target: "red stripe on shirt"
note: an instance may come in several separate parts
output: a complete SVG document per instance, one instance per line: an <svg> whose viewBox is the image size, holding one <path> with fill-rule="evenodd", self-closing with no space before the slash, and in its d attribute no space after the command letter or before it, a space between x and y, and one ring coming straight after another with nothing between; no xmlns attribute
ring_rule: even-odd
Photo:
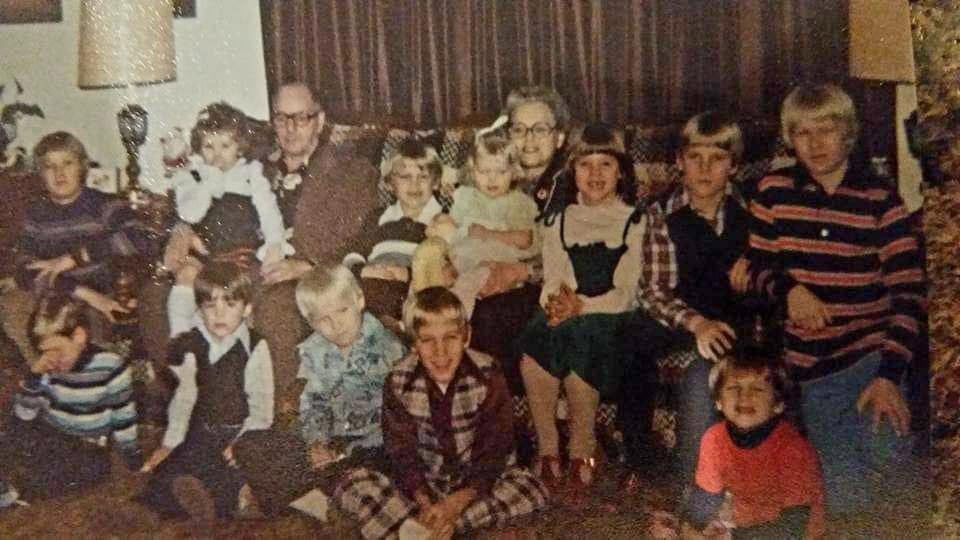
<svg viewBox="0 0 960 540"><path fill-rule="evenodd" d="M807 221L817 223L828 223L864 229L872 229L876 227L876 220L871 216L826 209L817 209L809 207L790 205L775 205L773 211L777 217Z"/></svg>
<svg viewBox="0 0 960 540"><path fill-rule="evenodd" d="M796 280L800 282L824 286L849 287L859 287L878 283L880 279L880 272L867 272L863 273L843 272L822 272L800 269L793 269L789 272Z"/></svg>

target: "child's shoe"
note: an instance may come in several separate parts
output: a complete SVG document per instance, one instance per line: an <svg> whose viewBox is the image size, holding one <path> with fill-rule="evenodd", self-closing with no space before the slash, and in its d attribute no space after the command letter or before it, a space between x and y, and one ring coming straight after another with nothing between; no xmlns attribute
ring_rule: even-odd
<svg viewBox="0 0 960 540"><path fill-rule="evenodd" d="M593 458L571 458L569 465L567 483L567 493L564 501L566 505L574 507L579 507L583 506L587 499L589 489L593 482L596 468L596 460Z"/></svg>
<svg viewBox="0 0 960 540"><path fill-rule="evenodd" d="M211 530L216 520L215 502L209 491L200 480L193 476L182 475L176 477L172 482L172 492L177 502L190 517L194 524L202 530Z"/></svg>
<svg viewBox="0 0 960 540"><path fill-rule="evenodd" d="M559 456L537 456L532 460L531 469L533 474L539 478L552 496L556 496L561 486L561 474L562 468Z"/></svg>

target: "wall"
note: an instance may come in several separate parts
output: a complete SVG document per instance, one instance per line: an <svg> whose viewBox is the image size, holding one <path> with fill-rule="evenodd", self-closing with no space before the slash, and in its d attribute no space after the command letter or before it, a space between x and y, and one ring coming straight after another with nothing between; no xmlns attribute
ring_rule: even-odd
<svg viewBox="0 0 960 540"><path fill-rule="evenodd" d="M73 132L84 142L92 158L109 168L126 166L126 156L117 131L116 114L127 102L143 105L149 115L148 141L141 150L142 179L147 187L162 189L159 138L175 125L189 131L200 107L213 101L225 100L257 118L267 118L268 104L258 0L198 0L196 17L175 19L174 26L178 66L177 80L171 83L114 90L81 90L77 88L77 56L80 0L63 0L63 19L60 23L0 25L0 85L16 76L26 91L20 100L38 104L45 112L45 119L23 118L15 145L29 148L45 133L61 129Z"/></svg>

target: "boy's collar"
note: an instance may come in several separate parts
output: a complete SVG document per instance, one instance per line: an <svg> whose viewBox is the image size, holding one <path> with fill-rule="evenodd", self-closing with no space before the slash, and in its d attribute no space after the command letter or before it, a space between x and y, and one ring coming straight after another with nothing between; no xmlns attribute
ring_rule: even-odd
<svg viewBox="0 0 960 540"><path fill-rule="evenodd" d="M246 322L242 322L234 332L218 341L213 338L201 321L197 328L206 341L210 344L215 344L219 346L228 345L232 347L233 343L238 340L243 346L246 352L250 355L250 332Z"/></svg>
<svg viewBox="0 0 960 540"><path fill-rule="evenodd" d="M780 422L783 416L779 414L764 423L751 429L744 431L737 427L729 421L725 421L725 426L728 433L735 446L742 449L749 449L756 448L768 438Z"/></svg>
<svg viewBox="0 0 960 540"><path fill-rule="evenodd" d="M847 186L856 189L863 189L868 187L875 186L876 179L868 164L863 160L851 155L848 159L847 167L843 177L836 188ZM809 171L802 163L798 162L795 166L796 173L794 177L797 181L797 188L804 190L818 190L825 191L822 185L811 175Z"/></svg>
<svg viewBox="0 0 960 540"><path fill-rule="evenodd" d="M471 375L481 380L486 380L486 377L473 360L469 353L469 349L465 349L462 358L447 387L448 392L463 376ZM423 376L431 384L439 388L439 385L431 378L427 369L423 365L421 360L418 354L417 363L414 372L416 376Z"/></svg>
<svg viewBox="0 0 960 540"><path fill-rule="evenodd" d="M434 217L442 211L442 207L435 197L437 196L433 194L421 210L415 221L427 225L429 225ZM405 216L398 200L385 209L378 221L378 225L382 225L389 222L398 221Z"/></svg>
<svg viewBox="0 0 960 540"><path fill-rule="evenodd" d="M347 354L343 354L342 350L335 344L322 335L319 331L313 330L309 336L297 346L299 350L316 344L336 351L346 358L367 336L370 336L372 327L376 318L365 309L361 312L361 322L359 331L355 341L352 344Z"/></svg>
<svg viewBox="0 0 960 540"><path fill-rule="evenodd" d="M668 216L681 209L690 206L690 197L685 186L681 183L674 189L669 191L665 199L659 199L663 207L664 215ZM746 207L746 202L740 190L732 180L727 182L724 192L724 197L719 206L721 212L729 198L733 198L741 207Z"/></svg>

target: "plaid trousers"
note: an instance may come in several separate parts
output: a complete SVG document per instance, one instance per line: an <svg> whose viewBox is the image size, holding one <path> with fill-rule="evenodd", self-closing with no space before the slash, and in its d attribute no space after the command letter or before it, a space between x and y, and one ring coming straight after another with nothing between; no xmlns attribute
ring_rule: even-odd
<svg viewBox="0 0 960 540"><path fill-rule="evenodd" d="M418 510L418 504L408 497L384 474L364 467L352 471L339 483L334 496L341 510L353 516L361 525L361 534L367 539L396 538L401 524ZM547 503L546 490L540 481L527 470L517 467L510 467L503 472L488 494L479 496L463 512L456 524L457 533L462 533L504 523L512 518L531 513L545 507ZM437 497L447 496L458 488L459 483L447 481L431 481L430 485Z"/></svg>

